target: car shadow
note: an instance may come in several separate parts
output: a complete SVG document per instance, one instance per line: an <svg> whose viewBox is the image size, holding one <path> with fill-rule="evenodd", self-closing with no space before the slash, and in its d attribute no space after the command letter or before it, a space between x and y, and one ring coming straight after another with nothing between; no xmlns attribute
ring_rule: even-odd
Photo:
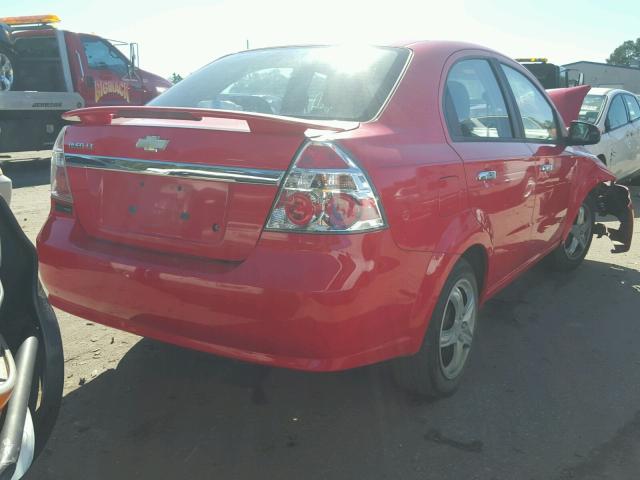
<svg viewBox="0 0 640 480"><path fill-rule="evenodd" d="M18 188L45 185L50 184L50 159L46 157L28 160L14 161L6 161L2 162L1 167L3 173L11 179L13 184L13 188Z"/></svg>
<svg viewBox="0 0 640 480"><path fill-rule="evenodd" d="M481 314L480 330L469 369L457 395L432 403L407 394L396 387L385 363L345 372L313 374L240 363L147 340L135 344L116 367L101 374L64 398L61 416L53 436L29 479L191 478L251 479L256 478L290 479L341 478L347 479L476 478L554 478L562 470L578 463L637 411L640 355L634 338L640 337L640 272L615 265L588 260L572 274L549 273L537 266L486 304Z"/></svg>

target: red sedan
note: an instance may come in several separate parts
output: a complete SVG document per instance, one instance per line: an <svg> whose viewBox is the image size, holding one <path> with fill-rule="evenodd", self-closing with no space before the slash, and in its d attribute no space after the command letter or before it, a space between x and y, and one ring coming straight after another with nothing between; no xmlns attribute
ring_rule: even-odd
<svg viewBox="0 0 640 480"><path fill-rule="evenodd" d="M241 52L212 62L143 107L95 107L69 112L64 117L72 123L58 138L52 158L52 208L38 239L41 275L54 306L78 316L138 334L227 357L281 367L317 371L340 370L392 359L399 382L418 393L434 396L450 395L458 385L476 335L478 310L482 303L540 260L565 271L581 264L595 234L609 234L619 252L629 250L633 221L629 195L599 161L579 147L600 140L596 127L576 121L567 129L558 110L526 68L500 54L478 46L451 42L421 42L384 47L285 47ZM620 230L610 230L595 222L595 214L614 214L621 222Z"/></svg>

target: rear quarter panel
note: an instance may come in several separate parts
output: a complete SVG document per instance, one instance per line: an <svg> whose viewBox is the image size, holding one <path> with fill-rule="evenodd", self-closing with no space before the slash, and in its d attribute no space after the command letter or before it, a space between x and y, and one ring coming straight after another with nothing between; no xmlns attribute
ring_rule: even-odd
<svg viewBox="0 0 640 480"><path fill-rule="evenodd" d="M482 228L475 214L469 207L464 166L460 158L447 141L443 128L440 97L443 66L450 52L433 51L414 55L412 62L386 110L377 122L364 124L357 130L336 135L336 140L365 169L377 191L393 238L399 249L430 252L422 267L424 274L418 290L414 292L414 303L409 324L413 353L419 349L438 297L451 270L462 254L473 245L481 245L489 256L492 248L488 233Z"/></svg>
<svg viewBox="0 0 640 480"><path fill-rule="evenodd" d="M448 59L456 50L456 45L449 45L445 48L427 42L410 46L414 51L409 66L392 98L377 122L363 124L358 130L337 135L337 139L369 173L378 192L394 239L400 248L404 249L452 254L460 254L477 242L489 250L491 246L488 236L469 207L464 166L460 158L448 142L445 133L441 102L444 78L444 67ZM459 51L469 47L465 44L460 44Z"/></svg>
<svg viewBox="0 0 640 480"><path fill-rule="evenodd" d="M467 190L463 163L447 143L425 143L419 141L419 132L398 134L378 135L362 141L353 138L339 142L366 170L379 194L386 218L396 244L402 249L435 253L461 254L474 243L480 243L487 247L488 238L468 205Z"/></svg>

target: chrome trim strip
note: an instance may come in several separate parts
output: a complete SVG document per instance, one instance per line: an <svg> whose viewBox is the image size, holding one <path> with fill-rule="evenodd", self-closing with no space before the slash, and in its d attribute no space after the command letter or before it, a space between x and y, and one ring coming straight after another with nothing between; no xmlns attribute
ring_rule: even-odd
<svg viewBox="0 0 640 480"><path fill-rule="evenodd" d="M65 153L66 166L73 167L151 175L166 176L222 182L270 185L278 186L285 172L281 170L272 170L235 167L217 166L166 161L146 160L127 158L87 155Z"/></svg>

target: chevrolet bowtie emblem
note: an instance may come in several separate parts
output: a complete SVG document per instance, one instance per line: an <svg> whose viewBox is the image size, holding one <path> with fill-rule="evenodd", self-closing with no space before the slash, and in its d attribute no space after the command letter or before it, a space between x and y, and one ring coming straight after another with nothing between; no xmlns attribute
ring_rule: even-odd
<svg viewBox="0 0 640 480"><path fill-rule="evenodd" d="M158 136L147 136L139 139L136 143L136 147L144 149L145 151L149 151L156 152L165 150L169 142L169 140L162 139Z"/></svg>

